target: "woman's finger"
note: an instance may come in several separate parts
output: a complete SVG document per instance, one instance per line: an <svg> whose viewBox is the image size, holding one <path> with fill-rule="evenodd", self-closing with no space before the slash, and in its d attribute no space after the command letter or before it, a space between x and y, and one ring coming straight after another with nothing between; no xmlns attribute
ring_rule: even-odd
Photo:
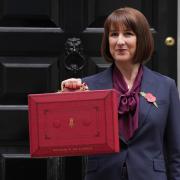
<svg viewBox="0 0 180 180"><path fill-rule="evenodd" d="M82 83L81 79L69 78L71 79L69 79L62 81L61 86L61 90L65 89L63 88L72 89L79 89L81 87Z"/></svg>

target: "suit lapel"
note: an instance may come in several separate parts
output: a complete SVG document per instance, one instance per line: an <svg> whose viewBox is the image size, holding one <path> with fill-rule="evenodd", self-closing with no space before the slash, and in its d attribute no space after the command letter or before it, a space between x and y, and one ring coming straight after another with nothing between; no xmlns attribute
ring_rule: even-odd
<svg viewBox="0 0 180 180"><path fill-rule="evenodd" d="M144 66L143 67L143 77L141 87L141 92L150 93L154 95L156 98L157 93L158 83L156 79L156 77L152 71ZM141 127L145 121L152 106L152 103L149 103L144 97L140 95L140 99L139 120L139 127Z"/></svg>
<svg viewBox="0 0 180 180"><path fill-rule="evenodd" d="M144 66L143 67L143 76L141 84L141 90L139 91L146 93L150 93L156 97L157 97L158 82L157 77L153 71L152 71L148 68ZM144 97L140 95L139 112L139 124L138 128L135 132L133 136L130 140L130 142L131 142L136 139L136 138L142 129L144 124L145 124L147 118L150 111L153 106L153 104L148 102Z"/></svg>

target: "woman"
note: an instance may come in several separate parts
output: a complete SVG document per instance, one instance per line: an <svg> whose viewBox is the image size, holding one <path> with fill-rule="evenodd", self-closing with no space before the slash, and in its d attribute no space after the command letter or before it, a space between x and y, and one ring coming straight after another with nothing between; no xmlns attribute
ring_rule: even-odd
<svg viewBox="0 0 180 180"><path fill-rule="evenodd" d="M114 88L120 92L119 111L119 126L121 149L120 153L114 154L90 156L88 158L86 180L175 180L180 180L180 104L178 92L174 80L160 74L152 71L143 65L145 61L149 60L153 51L153 38L149 29L149 25L146 19L142 13L132 8L122 8L116 10L109 15L106 20L104 26L104 33L102 43L102 54L106 60L112 62L112 66L106 70L98 74L81 79L70 79L63 81L61 85L63 86L65 91L79 89L84 81L90 90L109 89Z"/></svg>

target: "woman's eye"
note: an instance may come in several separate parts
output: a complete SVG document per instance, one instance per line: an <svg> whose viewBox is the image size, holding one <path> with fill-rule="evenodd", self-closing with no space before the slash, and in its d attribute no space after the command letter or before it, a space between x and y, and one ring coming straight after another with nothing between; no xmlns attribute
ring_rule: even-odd
<svg viewBox="0 0 180 180"><path fill-rule="evenodd" d="M126 36L134 36L134 33L130 31L128 31L124 33Z"/></svg>
<svg viewBox="0 0 180 180"><path fill-rule="evenodd" d="M114 37L112 36L118 36L118 33L116 32L111 32L110 35L110 36Z"/></svg>

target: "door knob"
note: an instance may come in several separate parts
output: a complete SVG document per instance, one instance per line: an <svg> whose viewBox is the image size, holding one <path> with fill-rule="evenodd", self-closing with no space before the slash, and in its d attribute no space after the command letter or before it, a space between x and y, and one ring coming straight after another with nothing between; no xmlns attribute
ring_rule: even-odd
<svg viewBox="0 0 180 180"><path fill-rule="evenodd" d="M165 42L166 46L174 46L175 42L175 39L174 38L169 36L170 37L166 37Z"/></svg>

